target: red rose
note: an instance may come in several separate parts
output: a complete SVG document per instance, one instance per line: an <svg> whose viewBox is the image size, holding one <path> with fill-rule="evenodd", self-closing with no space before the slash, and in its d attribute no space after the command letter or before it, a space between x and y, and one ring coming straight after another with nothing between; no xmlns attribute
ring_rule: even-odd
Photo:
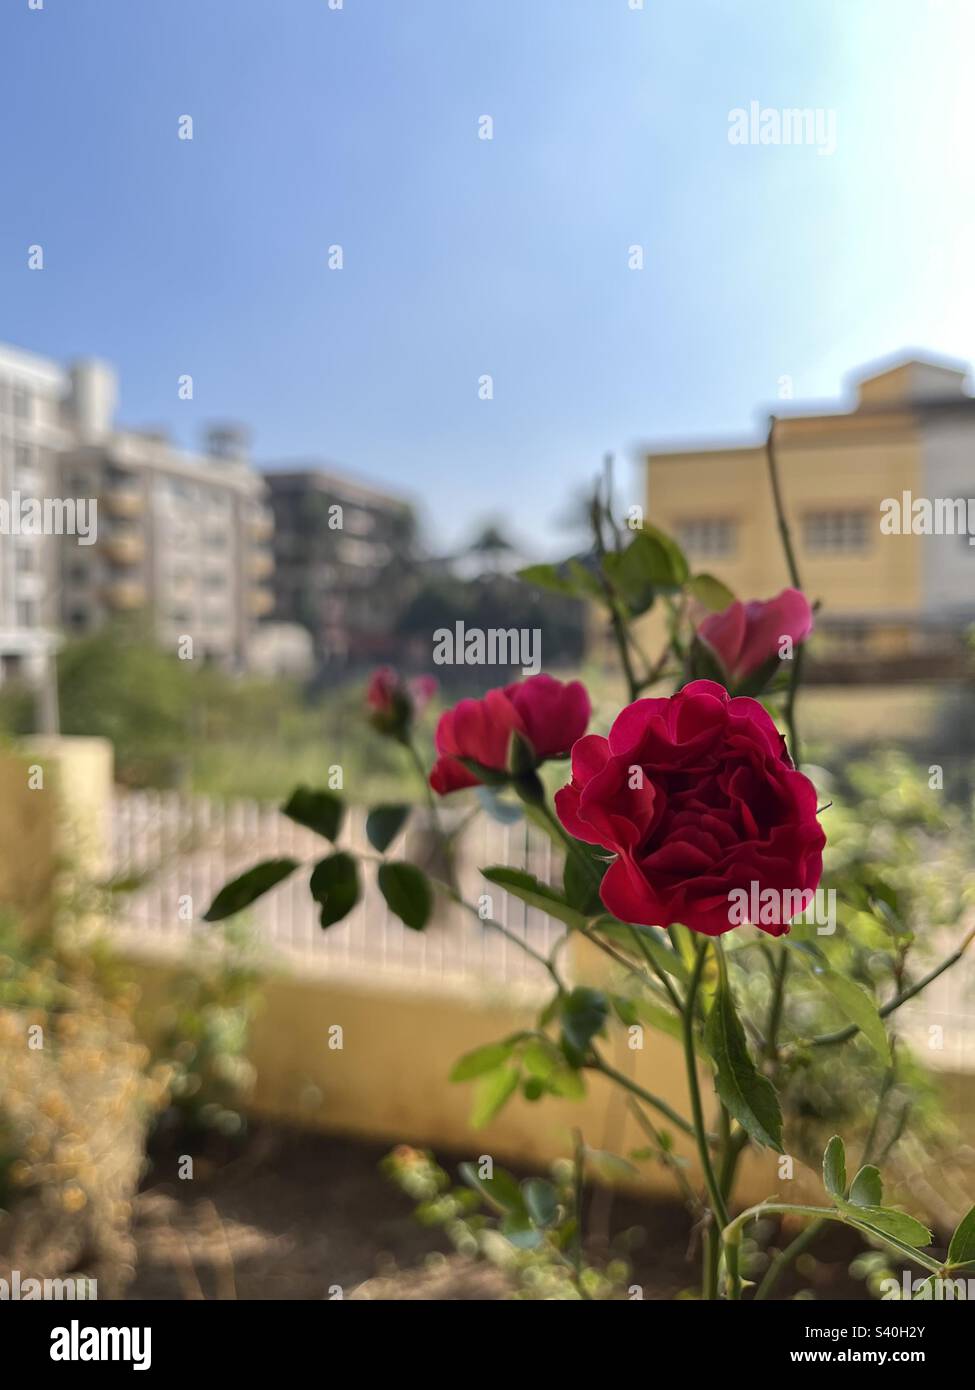
<svg viewBox="0 0 975 1390"><path fill-rule="evenodd" d="M796 589L788 588L769 601L734 602L728 608L705 619L697 629L697 635L712 651L732 685L737 685L778 656L780 639L788 637L794 646L800 645L813 630L813 614L806 597Z"/></svg>
<svg viewBox="0 0 975 1390"><path fill-rule="evenodd" d="M507 686L489 691L483 699L464 699L441 716L434 739L439 757L430 775L430 786L440 795L479 784L480 779L458 759L467 758L487 768L504 773L512 734L516 730L530 745L537 763L567 752L584 733L590 716L590 701L584 686L578 680L565 684L543 673Z"/></svg>
<svg viewBox="0 0 975 1390"><path fill-rule="evenodd" d="M777 925L756 924L776 937L789 929L786 924L799 908L785 894L811 893L820 881L825 837L817 818L817 797L812 783L792 766L784 741L764 708L752 698L733 698L716 682L701 680L689 684L671 698L640 699L620 712L607 738L590 734L572 749L572 782L555 796L558 816L572 836L618 854L602 881L601 898L608 910L621 921L665 927L679 922L704 935L720 935L734 925L729 894L772 889L787 907Z"/></svg>

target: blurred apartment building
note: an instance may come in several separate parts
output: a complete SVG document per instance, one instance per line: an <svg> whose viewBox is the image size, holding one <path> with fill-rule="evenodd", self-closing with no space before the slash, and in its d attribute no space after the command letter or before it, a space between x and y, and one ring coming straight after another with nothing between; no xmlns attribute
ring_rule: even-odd
<svg viewBox="0 0 975 1390"><path fill-rule="evenodd" d="M407 501L354 481L316 463L269 468L265 473L273 516L275 621L301 624L312 636L316 659L321 668L334 671L399 658L401 645L395 633L397 620L418 583L415 515Z"/></svg>
<svg viewBox="0 0 975 1390"><path fill-rule="evenodd" d="M95 543L82 546L74 535L46 535L20 539L0 535L0 661L8 675L18 669L31 676L30 653L49 650L57 627L72 635L91 632L116 615L145 614L161 644L175 651L182 640L192 638L194 656L242 669L259 619L274 607L268 582L273 564L269 542L272 524L264 482L248 460L245 435L235 427L211 430L205 454L180 451L161 434L116 428L117 379L111 366L88 359L67 369L16 350L0 349L0 496L27 495L98 499Z"/></svg>
<svg viewBox="0 0 975 1390"><path fill-rule="evenodd" d="M68 437L62 418L62 405L68 379L58 365L31 354L0 346L0 496L12 506L14 498L50 495L56 473L56 460ZM22 675L33 682L41 678L59 626L57 551L34 535L0 534L0 679Z"/></svg>
<svg viewBox="0 0 975 1390"><path fill-rule="evenodd" d="M886 534L880 527L887 499L975 499L975 399L966 392L966 369L960 365L913 359L854 373L855 402L849 411L777 413L776 454L784 502L805 592L822 602L813 649L821 674L845 666L938 666L948 673L961 661L966 630L975 622L975 549L966 534ZM647 519L676 535L696 571L714 573L742 600L770 597L790 582L778 534L764 443L647 453ZM663 620L654 610L646 621L647 639L653 641Z"/></svg>

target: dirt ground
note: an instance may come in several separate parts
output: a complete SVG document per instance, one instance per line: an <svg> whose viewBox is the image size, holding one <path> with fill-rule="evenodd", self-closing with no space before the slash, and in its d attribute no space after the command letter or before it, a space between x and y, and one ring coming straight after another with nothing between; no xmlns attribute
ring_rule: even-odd
<svg viewBox="0 0 975 1390"><path fill-rule="evenodd" d="M370 1145L344 1138L265 1127L254 1131L233 1154L195 1155L193 1181L177 1179L179 1152L193 1152L192 1146L176 1144L156 1154L136 1206L135 1229L138 1251L136 1276L126 1296L135 1299L271 1299L316 1300L337 1296L382 1299L473 1300L505 1297L505 1279L491 1267L456 1257L443 1233L424 1228L415 1220L409 1200L381 1174L377 1164L392 1145ZM672 1299L695 1280L696 1266L687 1259L688 1221L680 1206L649 1203L597 1191L587 1221L588 1227L612 1235L637 1226L643 1239L631 1256L634 1282L642 1285L645 1299ZM821 1296L863 1297L863 1287L845 1277L852 1250L848 1241L823 1245L816 1281L823 1284ZM436 1155L443 1166L452 1167L449 1155Z"/></svg>

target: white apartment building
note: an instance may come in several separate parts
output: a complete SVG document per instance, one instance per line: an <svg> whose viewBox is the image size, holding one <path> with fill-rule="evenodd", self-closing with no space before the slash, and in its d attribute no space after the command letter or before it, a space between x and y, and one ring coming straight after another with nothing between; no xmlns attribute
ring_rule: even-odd
<svg viewBox="0 0 975 1390"><path fill-rule="evenodd" d="M244 432L228 427L210 430L205 454L182 452L160 434L116 428L117 379L114 370L105 363L86 359L64 372L52 363L39 363L33 396L40 400L39 382L46 382L47 392L32 418L49 424L43 451L44 471L35 480L41 494L96 502L97 520L93 543L81 545L73 535L45 536L34 547L45 584L36 586L44 604L27 606L28 589L14 579L7 646L13 651L50 642L49 630L59 626L69 635L87 634L118 614L142 614L161 645L173 651L239 669L247 666L250 642L259 618L270 612L274 602L265 584L274 567L269 546L272 524L262 477L249 464ZM13 576L20 561L4 559ZM0 496L9 496L11 485L5 480Z"/></svg>
<svg viewBox="0 0 975 1390"><path fill-rule="evenodd" d="M49 495L56 472L56 460L67 439L61 409L68 390L68 376L57 364L31 354L0 345L0 498L6 502L8 523L0 528L0 684L6 677L22 675L32 682L41 680L59 622L58 557L45 535L17 534L17 524L9 520L12 512L19 512L19 498L39 498Z"/></svg>

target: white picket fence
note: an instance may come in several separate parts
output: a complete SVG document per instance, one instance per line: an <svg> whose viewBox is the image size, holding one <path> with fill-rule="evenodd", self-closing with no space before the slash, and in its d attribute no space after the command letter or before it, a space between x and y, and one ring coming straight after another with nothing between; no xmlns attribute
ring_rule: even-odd
<svg viewBox="0 0 975 1390"><path fill-rule="evenodd" d="M362 864L363 895L346 920L323 931L307 887L311 865L329 850L327 842L283 816L277 806L250 801L225 802L167 792L116 792L112 818L112 865L117 878L144 877L139 886L118 896L118 928L139 944L175 948L220 930L200 920L220 886L261 859L290 856L307 865L248 909L258 938L271 956L296 968L366 975L378 982L387 977L481 985L488 989L545 986L545 969L513 941L459 908L443 909L423 933L411 931L390 913L375 884L375 865ZM523 821L505 827L481 813L457 839L458 884L468 903L490 894L490 915L544 956L564 933L562 924L486 882L479 868L498 864L527 869L543 881L553 882L561 866L549 839ZM975 1071L975 1023L971 1001L975 988L975 944L963 960L902 1011L899 1023L934 1064ZM427 847L424 811L417 810L389 852L393 858L417 859ZM365 812L351 807L342 833L341 846L372 854L364 833ZM962 927L943 932L931 958L947 953Z"/></svg>
<svg viewBox="0 0 975 1390"><path fill-rule="evenodd" d="M312 864L331 850L325 840L283 816L277 806L250 801L226 802L168 792L118 790L114 799L112 819L112 876L137 883L118 895L118 928L150 945L175 947L220 929L199 921L222 884L260 860L291 856L305 866L247 910L261 942L293 965L358 973L405 973L430 979L476 982L497 987L541 984L546 977L544 969L513 941L459 908L442 909L424 932L410 931L388 910L375 882L376 865L362 863L363 895L347 919L323 930L307 887ZM482 813L457 838L456 860L459 885L469 903L486 893L491 896L490 916L545 955L564 931L563 925L487 883L478 868L499 864L527 869L546 882L560 869L550 840L523 821L504 826ZM391 857L420 860L430 844L424 811L417 810L388 852ZM365 836L365 811L349 808L339 846L374 856Z"/></svg>

